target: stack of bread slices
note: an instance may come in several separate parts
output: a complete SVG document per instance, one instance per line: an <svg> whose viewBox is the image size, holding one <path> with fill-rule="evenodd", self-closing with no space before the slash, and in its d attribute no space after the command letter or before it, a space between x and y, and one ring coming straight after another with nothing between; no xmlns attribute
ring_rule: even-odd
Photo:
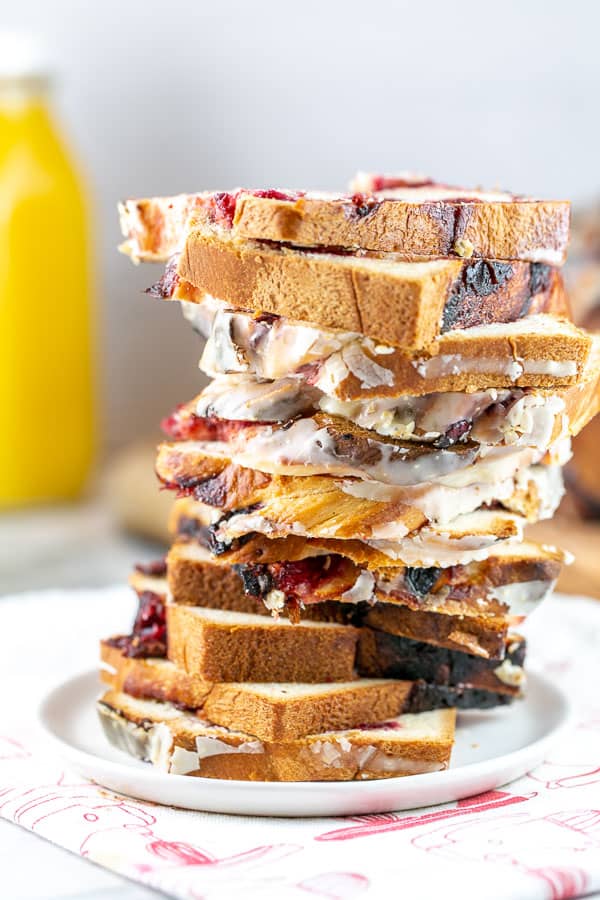
<svg viewBox="0 0 600 900"><path fill-rule="evenodd" d="M124 247L134 260L166 262L165 274L149 292L181 303L186 317L206 341L200 365L213 381L162 423L170 440L158 449L157 474L163 485L177 492L171 523L174 542L165 562L140 567L131 578L140 603L132 633L102 643L103 678L109 690L98 704L107 735L117 745L172 772L222 778L308 781L382 778L441 770L449 765L457 710L508 705L525 690L523 620L551 592L564 558L561 551L524 540L524 525L552 515L562 496L561 468L569 456L569 440L596 413L600 402L600 341L571 323L561 272L568 240L569 204L449 187L421 177L359 175L346 195L267 190L212 193L129 201L121 207Z"/></svg>

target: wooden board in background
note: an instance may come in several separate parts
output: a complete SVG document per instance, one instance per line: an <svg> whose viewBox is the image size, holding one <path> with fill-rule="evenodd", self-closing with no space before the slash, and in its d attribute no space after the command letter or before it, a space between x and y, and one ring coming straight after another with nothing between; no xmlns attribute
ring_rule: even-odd
<svg viewBox="0 0 600 900"><path fill-rule="evenodd" d="M564 592L592 596L600 599L600 522L587 522L576 518L560 515L554 519L538 523L527 529L527 536L539 542L555 545L571 552L575 558L574 564L564 567L558 582L557 589Z"/></svg>

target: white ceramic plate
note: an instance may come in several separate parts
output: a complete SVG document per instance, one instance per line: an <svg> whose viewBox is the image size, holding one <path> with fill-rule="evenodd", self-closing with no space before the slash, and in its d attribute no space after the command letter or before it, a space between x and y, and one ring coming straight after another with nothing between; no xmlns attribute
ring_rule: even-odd
<svg viewBox="0 0 600 900"><path fill-rule="evenodd" d="M97 719L94 703L100 692L97 671L75 676L56 687L45 697L39 712L40 723L53 748L75 771L105 787L135 798L173 806L213 812L273 816L332 816L376 813L427 806L453 801L498 787L528 772L543 760L550 747L568 727L570 717L568 699L555 685L539 674L530 673L526 699L508 707L486 712L469 711L459 714L456 741L449 770L430 774L363 782L274 783L230 781L167 774L129 756L108 744Z"/></svg>

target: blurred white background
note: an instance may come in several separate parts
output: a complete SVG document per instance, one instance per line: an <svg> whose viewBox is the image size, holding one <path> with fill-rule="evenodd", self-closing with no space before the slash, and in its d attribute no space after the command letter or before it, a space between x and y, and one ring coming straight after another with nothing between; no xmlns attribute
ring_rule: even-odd
<svg viewBox="0 0 600 900"><path fill-rule="evenodd" d="M342 187L355 168L389 170L413 167L454 183L498 185L517 191L583 201L599 191L600 5L592 0L506 0L502 2L345 2L261 0L251 2L187 0L105 0L96 4L67 0L23 0L3 9L1 26L38 33L49 47L58 77L56 103L89 179L95 199L97 252L100 288L102 383L107 439L112 446L155 428L158 417L193 394L200 383L197 343L174 306L147 299L140 292L153 278L147 267L136 269L115 251L119 238L115 205L120 197L236 186Z"/></svg>

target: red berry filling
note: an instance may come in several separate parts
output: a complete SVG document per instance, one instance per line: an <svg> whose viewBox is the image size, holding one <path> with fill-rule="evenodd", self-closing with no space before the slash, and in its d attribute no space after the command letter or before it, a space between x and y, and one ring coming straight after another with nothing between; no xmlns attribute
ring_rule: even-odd
<svg viewBox="0 0 600 900"><path fill-rule="evenodd" d="M161 558L147 563L139 563L135 564L135 571L143 575L159 577L165 576L167 571L166 557Z"/></svg>
<svg viewBox="0 0 600 900"><path fill-rule="evenodd" d="M150 591L145 591L138 594L138 609L131 634L110 639L108 643L121 649L127 657L166 657L167 648L166 643L167 638L165 605L161 596Z"/></svg>
<svg viewBox="0 0 600 900"><path fill-rule="evenodd" d="M223 225L229 228L232 227L235 214L237 199L239 192L232 193L224 192L215 193L211 200L211 217L215 223Z"/></svg>
<svg viewBox="0 0 600 900"><path fill-rule="evenodd" d="M305 192L301 191L289 192L284 192L277 190L271 189L269 190L256 190L252 192L252 195L259 198L270 199L275 199L285 201L294 201L305 195Z"/></svg>
<svg viewBox="0 0 600 900"><path fill-rule="evenodd" d="M416 179L412 180L403 178L399 176L374 175L372 178L372 190L376 192L404 188L416 188L433 185L434 181L430 178Z"/></svg>
<svg viewBox="0 0 600 900"><path fill-rule="evenodd" d="M245 592L253 596L264 597L273 589L284 592L287 604L302 603L316 603L341 594L352 587L356 579L356 571L354 565L347 558L334 554L311 557L297 561L279 562L268 564L240 565L236 567L243 581Z"/></svg>
<svg viewBox="0 0 600 900"><path fill-rule="evenodd" d="M273 199L287 201L294 201L305 194L302 192L284 192L272 189L270 190L257 190L249 192L240 191L232 192L219 192L214 194L210 201L211 217L214 222L228 228L232 228L235 215L238 197L243 193L249 193L253 196L266 199Z"/></svg>
<svg viewBox="0 0 600 900"><path fill-rule="evenodd" d="M197 416L187 405L180 405L172 414L161 421L161 427L167 436L174 440L226 441L248 427L261 425L266 423L243 420L233 420Z"/></svg>

